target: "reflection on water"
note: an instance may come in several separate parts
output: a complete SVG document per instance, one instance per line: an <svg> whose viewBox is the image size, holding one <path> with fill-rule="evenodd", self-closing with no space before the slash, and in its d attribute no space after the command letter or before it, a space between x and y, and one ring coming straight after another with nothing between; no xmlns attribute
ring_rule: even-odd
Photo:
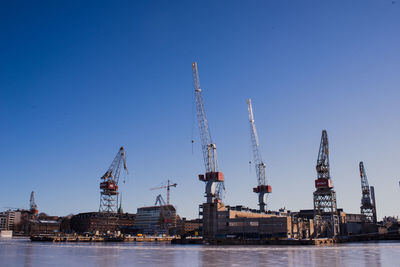
<svg viewBox="0 0 400 267"><path fill-rule="evenodd" d="M193 245L175 245L159 243L65 243L60 244L31 242L26 239L0 239L0 266L128 266L136 265L159 266L297 266L399 266L400 250L400 242L385 242L342 244L324 247L308 246L209 246Z"/></svg>

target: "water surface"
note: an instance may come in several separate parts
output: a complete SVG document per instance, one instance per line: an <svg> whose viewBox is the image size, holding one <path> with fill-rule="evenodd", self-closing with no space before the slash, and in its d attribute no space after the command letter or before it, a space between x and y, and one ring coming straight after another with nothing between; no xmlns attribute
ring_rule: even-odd
<svg viewBox="0 0 400 267"><path fill-rule="evenodd" d="M0 266L105 266L245 266L358 266L400 266L400 242L393 241L389 242L375 242L342 244L322 247L314 246L225 246L193 245L174 245L163 243L58 243L32 242L27 239L0 239Z"/></svg>

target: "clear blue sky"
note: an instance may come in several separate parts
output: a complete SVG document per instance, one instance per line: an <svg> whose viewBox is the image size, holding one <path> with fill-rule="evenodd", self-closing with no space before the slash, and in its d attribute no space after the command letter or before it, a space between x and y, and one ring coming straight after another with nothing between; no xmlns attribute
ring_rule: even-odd
<svg viewBox="0 0 400 267"><path fill-rule="evenodd" d="M2 191L0 195L0 207L28 208L30 192L34 189L39 210L50 214L59 215L98 210L100 177L105 172L121 145L126 147L130 174L126 183L121 185L125 211L136 212L137 207L153 204L158 193L148 189L170 179L179 184L172 191L172 200L181 216L197 217L198 206L203 200L204 186L196 177L204 171L196 119L193 113L192 61L198 61L201 83L212 136L217 145L220 169L226 174L226 204L257 207L257 196L251 191L256 182L255 171L247 164L251 157L246 98L252 98L255 116L263 157L267 164L268 180L274 190L269 199L269 208L274 210L284 207L293 210L312 208L312 194L316 176L315 165L322 128L327 130L330 144L331 175L337 192L338 206L351 213L359 213L361 193L358 163L364 161L370 184L376 186L378 217L399 214L400 110L400 1L279 1L0 1L0 117L1 121L0 156ZM196 141L192 152L192 131Z"/></svg>

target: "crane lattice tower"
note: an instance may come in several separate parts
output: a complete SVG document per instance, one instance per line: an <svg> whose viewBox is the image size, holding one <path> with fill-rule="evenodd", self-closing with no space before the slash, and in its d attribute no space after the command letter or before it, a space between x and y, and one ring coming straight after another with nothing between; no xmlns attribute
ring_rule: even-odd
<svg viewBox="0 0 400 267"><path fill-rule="evenodd" d="M329 153L328 138L326 130L323 130L321 140L316 167L317 173L317 178L315 181L315 187L316 189L313 194L314 210L314 222L315 228L314 235L317 237L332 237L337 235L340 233L338 213L337 210L336 193L333 189L332 181L330 176L329 157Z"/></svg>

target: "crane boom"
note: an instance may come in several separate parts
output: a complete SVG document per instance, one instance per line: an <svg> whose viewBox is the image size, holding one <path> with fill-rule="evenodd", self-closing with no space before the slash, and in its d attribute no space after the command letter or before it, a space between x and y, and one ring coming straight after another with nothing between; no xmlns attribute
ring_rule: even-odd
<svg viewBox="0 0 400 267"><path fill-rule="evenodd" d="M215 148L215 144L213 144L210 133L206 114L202 95L200 85L199 76L196 61L193 64L193 74L196 104L197 115L200 134L204 163L206 168L206 172L214 172L218 169L216 153Z"/></svg>
<svg viewBox="0 0 400 267"><path fill-rule="evenodd" d="M318 178L330 179L329 156L329 150L328 139L326 130L323 130L322 133L319 151L317 161L316 169Z"/></svg>
<svg viewBox="0 0 400 267"><path fill-rule="evenodd" d="M114 159L112 163L106 172L101 178L101 179L107 180L111 180L117 185L118 185L120 173L121 173L122 164L123 162L123 167L127 174L128 172L126 161L126 153L123 147L121 147Z"/></svg>
<svg viewBox="0 0 400 267"><path fill-rule="evenodd" d="M208 203L215 202L219 202L222 198L223 191L225 190L223 173L218 171L218 166L216 150L216 145L212 141L209 128L206 114L202 94L202 89L200 88L200 84L198 70L196 61L192 66L196 103L196 107L198 123L199 127L202 150L203 158L205 166L206 175L199 175L199 180L206 182L206 195Z"/></svg>
<svg viewBox="0 0 400 267"><path fill-rule="evenodd" d="M265 165L262 159L260 151L260 147L257 133L254 119L251 101L251 99L248 99L247 101L249 116L250 131L252 144L253 157L257 175L258 181L258 185L265 185L266 183Z"/></svg>
<svg viewBox="0 0 400 267"><path fill-rule="evenodd" d="M359 164L360 176L361 180L362 198L362 200L361 201L363 205L369 205L371 204L370 189L363 162L361 161Z"/></svg>
<svg viewBox="0 0 400 267"><path fill-rule="evenodd" d="M333 184L331 180L330 174L329 157L329 149L328 138L326 130L323 130L322 132L320 145L318 155L316 167L317 175L317 180L315 180L315 187L318 188L326 188L330 189L333 188Z"/></svg>
<svg viewBox="0 0 400 267"><path fill-rule="evenodd" d="M255 124L252 106L251 99L247 99L247 103L249 116L250 131L252 146L253 156L256 172L258 183L257 187L253 188L253 192L258 193L259 195L259 201L260 211L264 212L266 204L267 194L272 192L271 186L267 185L266 176L266 166L262 159L261 155L259 142Z"/></svg>

